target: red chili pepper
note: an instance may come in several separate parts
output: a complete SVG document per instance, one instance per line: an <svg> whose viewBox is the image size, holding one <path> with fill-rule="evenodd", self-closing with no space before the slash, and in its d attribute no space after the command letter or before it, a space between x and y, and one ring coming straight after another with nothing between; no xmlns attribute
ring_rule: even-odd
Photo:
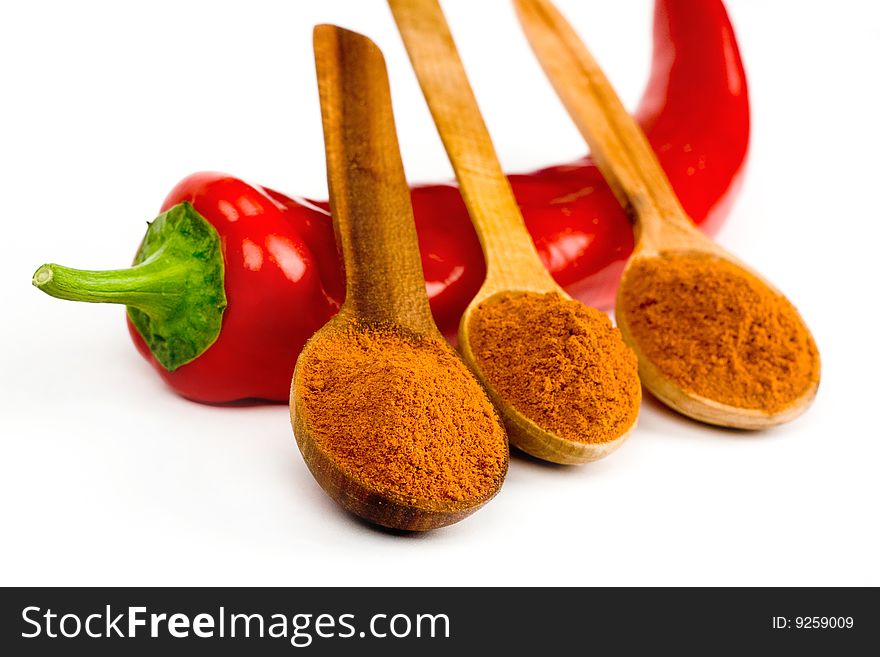
<svg viewBox="0 0 880 657"><path fill-rule="evenodd" d="M246 399L287 401L294 362L305 341L337 311L345 292L327 203L296 199L217 173L199 173L182 180L165 199L160 217L150 227L131 269L111 272L87 272L46 264L36 272L33 283L51 295L76 300L127 304L130 331L137 347L176 392L195 401L218 403ZM706 231L714 231L727 213L744 166L749 136L749 112L745 77L730 24L721 0L656 0L653 68L637 115L688 214ZM631 225L595 165L585 157L576 162L509 177L530 232L548 269L570 293L594 306L610 307L624 261L632 249ZM481 284L485 273L480 247L457 188L450 184L414 186L412 195L427 290L437 324L448 334L454 334L460 315Z"/></svg>

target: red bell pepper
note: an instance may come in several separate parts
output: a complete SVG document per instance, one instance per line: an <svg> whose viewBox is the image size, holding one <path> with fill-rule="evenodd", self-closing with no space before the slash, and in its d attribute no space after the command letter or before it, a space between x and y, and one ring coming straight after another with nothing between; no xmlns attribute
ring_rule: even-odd
<svg viewBox="0 0 880 657"><path fill-rule="evenodd" d="M305 341L336 312L344 296L343 280L327 203L293 198L217 173L199 173L186 178L173 189L162 206L162 214L150 227L131 269L93 273L46 264L34 275L34 284L51 295L74 300L127 304L130 333L137 347L176 392L196 401L219 403L245 399L287 401L294 362ZM728 211L744 165L749 137L749 111L746 82L731 25L721 0L656 0L652 74L637 114L686 211L702 229L714 232ZM621 269L633 245L631 224L592 161L587 159L509 178L540 255L555 278L573 295L594 306L610 307ZM485 273L480 247L457 188L451 184L414 186L412 196L428 294L437 324L448 334L454 334L460 315L481 284Z"/></svg>

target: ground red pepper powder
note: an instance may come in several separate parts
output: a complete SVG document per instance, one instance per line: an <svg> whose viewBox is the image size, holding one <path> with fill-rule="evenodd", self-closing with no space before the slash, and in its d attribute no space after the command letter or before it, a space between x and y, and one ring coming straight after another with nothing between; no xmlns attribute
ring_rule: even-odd
<svg viewBox="0 0 880 657"><path fill-rule="evenodd" d="M492 404L471 372L442 339L409 335L385 328L354 326L349 331L322 338L311 350L298 380L302 385L302 410L315 442L336 464L366 485L404 501L453 501L486 499L497 491L505 475L508 449L506 435Z"/></svg>
<svg viewBox="0 0 880 657"><path fill-rule="evenodd" d="M587 443L601 443L617 439L630 428L638 415L641 397L636 358L605 314L557 294L505 293L488 298L474 310L469 323L469 341L480 370L494 389L520 412L543 428L569 440Z"/></svg>
<svg viewBox="0 0 880 657"><path fill-rule="evenodd" d="M636 260L626 273L626 284L622 287L618 305L625 314L629 331L643 353L666 376L686 390L728 405L772 412L784 409L804 393L818 376L819 356L815 342L792 304L753 276L727 261L710 256L669 254L661 257Z"/></svg>

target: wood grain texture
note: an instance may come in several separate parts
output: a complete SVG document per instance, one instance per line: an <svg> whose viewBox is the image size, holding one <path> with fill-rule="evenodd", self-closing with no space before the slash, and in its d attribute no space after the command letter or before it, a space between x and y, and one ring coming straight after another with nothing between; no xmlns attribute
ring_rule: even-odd
<svg viewBox="0 0 880 657"><path fill-rule="evenodd" d="M390 91L383 55L373 42L354 33L329 25L318 25L314 33L315 58L322 112L331 209L337 240L345 263L346 285L345 311L367 321L394 321L419 333L436 331L427 299L410 196L401 159L392 110Z"/></svg>
<svg viewBox="0 0 880 657"><path fill-rule="evenodd" d="M526 292L545 293L555 292L565 299L571 299L556 283L543 265L527 230L507 179L504 175L445 18L437 0L389 0L389 4L437 128L454 169L462 194L483 249L487 271L485 282L463 314L458 333L459 347L464 359L476 373L505 422L511 444L537 458L560 464L581 464L601 458L613 451L629 436L635 424L621 436L603 443L587 443L567 439L547 431L520 412L498 393L481 371L471 344L469 326L476 308L495 295Z"/></svg>
<svg viewBox="0 0 880 657"><path fill-rule="evenodd" d="M427 298L409 192L399 152L384 59L378 47L366 37L331 25L318 25L314 32L314 46L323 124L331 207L336 235L346 270L346 299L339 313L308 341L298 357L291 388L291 420L297 443L310 472L322 488L345 509L371 522L398 530L424 531L452 524L475 512L499 491L504 477L503 473L495 486L480 498L456 501L404 500L368 485L342 469L312 436L308 419L315 409L306 408L298 391L305 389L303 370L317 344L336 333L350 334L350 330L366 330L376 325L410 335L427 336L453 353L434 323ZM475 379L472 386L478 395L482 392ZM508 465L505 451L504 473Z"/></svg>
<svg viewBox="0 0 880 657"><path fill-rule="evenodd" d="M479 296L485 298L498 289L526 289L538 292L555 291L559 289L543 265L526 228L508 180L504 174L443 13L436 0L390 0L390 6L433 118L457 177L461 192L481 243L487 264L487 280Z"/></svg>
<svg viewBox="0 0 880 657"><path fill-rule="evenodd" d="M634 261L669 254L708 254L730 262L765 285L772 293L781 295L780 291L759 274L700 232L685 213L641 128L627 111L596 61L571 27L549 0L514 0L515 7L527 38L558 95L586 141L598 166L635 224L636 245L624 272L618 299L627 284L627 275ZM801 414L812 402L819 384L818 366L811 387L787 408L775 413L729 406L684 390L660 371L645 355L631 333L625 312L617 303L617 322L625 341L633 348L639 360L639 371L643 385L668 406L687 416L714 425L746 429L760 429L787 422Z"/></svg>

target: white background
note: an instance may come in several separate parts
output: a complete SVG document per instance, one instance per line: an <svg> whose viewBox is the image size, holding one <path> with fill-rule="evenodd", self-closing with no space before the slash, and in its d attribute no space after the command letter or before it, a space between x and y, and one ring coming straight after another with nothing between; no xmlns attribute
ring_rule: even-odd
<svg viewBox="0 0 880 657"><path fill-rule="evenodd" d="M218 408L193 404L172 394L131 346L120 307L66 303L43 296L29 285L31 273L45 261L98 269L125 266L162 200L178 179L195 170L218 169L291 193L323 197L325 190L321 128L311 53L311 26L334 21L374 37L387 55L405 165L411 180L446 179L452 175L386 7L381 2L38 2L4 3L0 15L0 245L2 389L0 393L0 584L222 585L426 584L733 585L880 584L878 512L880 445L876 407L877 337L878 115L876 64L880 61L880 14L878 3L728 0L751 85L754 132L746 185L719 240L786 290L814 331L823 356L823 385L811 411L788 426L753 435L709 429L646 402L637 434L618 452L601 462L579 468L553 467L514 456L503 492L487 507L457 526L427 534L402 536L373 529L340 511L311 479L293 440L286 407ZM507 1L447 0L444 6L506 170L524 170L578 156L585 148L531 55ZM558 1L631 107L648 75L651 2Z"/></svg>

